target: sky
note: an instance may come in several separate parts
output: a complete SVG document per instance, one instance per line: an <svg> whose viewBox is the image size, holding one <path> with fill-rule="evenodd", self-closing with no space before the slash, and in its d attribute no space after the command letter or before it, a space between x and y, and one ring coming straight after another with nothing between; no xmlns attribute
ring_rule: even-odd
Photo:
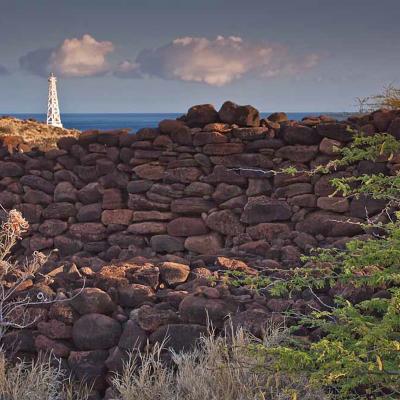
<svg viewBox="0 0 400 400"><path fill-rule="evenodd" d="M193 104L212 103L218 108L226 99L241 104L252 104L261 111L314 112L355 110L356 98L378 93L387 84L400 84L400 0L28 0L0 0L0 113L39 113L46 112L48 72L54 72L57 76L61 113L80 112L184 112Z"/></svg>

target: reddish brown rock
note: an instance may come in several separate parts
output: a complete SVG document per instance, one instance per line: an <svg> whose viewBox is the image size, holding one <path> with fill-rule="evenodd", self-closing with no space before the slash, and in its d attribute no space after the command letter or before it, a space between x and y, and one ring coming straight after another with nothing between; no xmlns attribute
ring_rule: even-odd
<svg viewBox="0 0 400 400"><path fill-rule="evenodd" d="M44 218L49 219L68 219L69 217L73 217L76 215L77 211L74 205L69 203L63 202L59 202L61 203L54 203L50 204L44 209L42 214Z"/></svg>
<svg viewBox="0 0 400 400"><path fill-rule="evenodd" d="M175 219L168 223L167 230L169 235L174 236L180 236L185 237L204 234L208 231L205 224L201 218L184 217L180 217Z"/></svg>
<svg viewBox="0 0 400 400"><path fill-rule="evenodd" d="M49 219L45 221L39 226L39 232L46 236L52 237L57 236L61 234L67 230L68 226L67 222L61 220L53 219Z"/></svg>
<svg viewBox="0 0 400 400"><path fill-rule="evenodd" d="M84 241L82 242L92 241L96 241L103 240L106 236L106 229L103 224L99 223L89 222L87 223L80 223L74 224L70 226L69 231L72 237Z"/></svg>
<svg viewBox="0 0 400 400"><path fill-rule="evenodd" d="M138 284L132 284L123 286L118 289L119 299L119 303L124 307L137 307L145 303L151 303L155 301L155 297L154 292L149 286Z"/></svg>
<svg viewBox="0 0 400 400"><path fill-rule="evenodd" d="M106 375L107 369L105 362L108 357L108 351L102 350L95 350L93 351L72 351L68 358L68 366L73 372L74 377L81 382L85 382L94 389L104 390L106 383Z"/></svg>
<svg viewBox="0 0 400 400"><path fill-rule="evenodd" d="M356 218L348 217L338 214L332 213L325 211L317 211L307 215L304 220L296 224L296 230L298 231L316 235L321 234L324 236L340 237L341 236L353 236L362 233L363 230L360 224L362 220Z"/></svg>
<svg viewBox="0 0 400 400"><path fill-rule="evenodd" d="M154 221L168 221L172 219L173 219L173 214L169 212L151 211L134 211L133 214L132 220L133 222Z"/></svg>
<svg viewBox="0 0 400 400"><path fill-rule="evenodd" d="M276 238L282 237L286 237L290 234L290 229L287 224L279 223L260 223L260 224L248 227L246 231L250 236L254 240L265 239L271 241Z"/></svg>
<svg viewBox="0 0 400 400"><path fill-rule="evenodd" d="M180 323L179 318L176 312L169 310L157 309L148 305L144 305L139 309L137 317L137 321L140 327L144 330L149 332L153 332L161 326L169 324Z"/></svg>
<svg viewBox="0 0 400 400"><path fill-rule="evenodd" d="M294 162L306 163L310 161L315 158L318 152L318 146L293 145L294 146L285 146L281 148L276 152L276 156L285 159L290 160Z"/></svg>
<svg viewBox="0 0 400 400"><path fill-rule="evenodd" d="M339 141L332 139L327 138L323 138L319 146L319 150L321 153L326 154L330 156L336 155L339 151L343 144Z"/></svg>
<svg viewBox="0 0 400 400"><path fill-rule="evenodd" d="M393 119L388 129L388 133L392 135L397 139L400 140L400 117L396 117L398 118Z"/></svg>
<svg viewBox="0 0 400 400"><path fill-rule="evenodd" d="M182 167L180 168L168 169L165 173L165 181L169 183L170 182L189 183L197 181L203 173L197 168L193 167Z"/></svg>
<svg viewBox="0 0 400 400"><path fill-rule="evenodd" d="M222 165L216 165L213 170L213 172L204 178L204 182L217 184L218 183L224 183L243 186L247 183L247 179L240 175L240 172L231 170Z"/></svg>
<svg viewBox="0 0 400 400"><path fill-rule="evenodd" d="M165 347L176 352L189 351L193 349L198 343L200 339L208 334L207 327L195 324L170 324L159 327L155 332L150 335L150 343L164 343Z"/></svg>
<svg viewBox="0 0 400 400"><path fill-rule="evenodd" d="M284 112L274 112L267 117L267 120L274 122L280 123L283 122L288 121L288 117L286 113Z"/></svg>
<svg viewBox="0 0 400 400"><path fill-rule="evenodd" d="M77 189L69 182L59 182L55 188L54 193L54 201L57 202L68 202L75 203L77 199Z"/></svg>
<svg viewBox="0 0 400 400"><path fill-rule="evenodd" d="M97 350L108 349L114 346L118 343L121 333L121 327L119 323L110 317L100 314L85 314L75 322L72 333L74 345L81 350Z"/></svg>
<svg viewBox="0 0 400 400"><path fill-rule="evenodd" d="M200 214L208 211L215 206L213 202L202 198L194 197L188 197L180 199L173 200L171 204L171 211L175 213L182 214Z"/></svg>
<svg viewBox="0 0 400 400"><path fill-rule="evenodd" d="M324 124L319 124L317 127L317 131L319 135L325 137L343 142L347 142L352 139L352 135L348 128L346 124L342 123L326 123Z"/></svg>
<svg viewBox="0 0 400 400"><path fill-rule="evenodd" d="M208 144L224 143L228 142L228 137L224 134L217 132L210 131L206 132L200 131L201 132L196 132L193 136L193 145L196 146L202 146Z"/></svg>
<svg viewBox="0 0 400 400"><path fill-rule="evenodd" d="M220 256L216 258L215 264L218 268L224 270L235 271L244 272L248 274L255 274L256 270L248 266L245 262L235 259Z"/></svg>
<svg viewBox="0 0 400 400"><path fill-rule="evenodd" d="M290 208L287 202L279 200L271 199L265 196L258 196L260 197L251 198L246 205L242 214L241 221L250 224L258 223L263 222L269 222L286 220L290 219L292 213Z"/></svg>
<svg viewBox="0 0 400 400"><path fill-rule="evenodd" d="M150 244L153 250L158 253L172 253L179 252L184 250L184 243L183 239L182 239L168 235L155 235L151 237Z"/></svg>
<svg viewBox="0 0 400 400"><path fill-rule="evenodd" d="M84 288L78 290L74 292L73 297L70 302L73 308L81 315L94 313L101 314L111 314L115 310L116 306L108 294L100 289L96 288Z"/></svg>
<svg viewBox="0 0 400 400"><path fill-rule="evenodd" d="M229 124L236 124L240 126L259 126L260 122L259 111L253 107L248 105L244 106L240 106L230 101L226 101L222 106L218 113L220 120Z"/></svg>
<svg viewBox="0 0 400 400"><path fill-rule="evenodd" d="M102 197L102 189L99 183L95 182L91 182L93 183L89 183L78 191L77 194L79 201L85 204L96 203L101 201Z"/></svg>
<svg viewBox="0 0 400 400"><path fill-rule="evenodd" d="M165 170L163 166L159 165L158 163L152 164L153 163L150 163L146 164L140 165L134 168L133 170L139 178L144 179L155 181L162 179L164 175Z"/></svg>
<svg viewBox="0 0 400 400"><path fill-rule="evenodd" d="M54 184L46 180L41 177L33 175L25 175L20 178L20 183L23 185L30 187L30 188L40 190L48 194L53 194L55 188Z"/></svg>
<svg viewBox="0 0 400 400"><path fill-rule="evenodd" d="M47 322L42 321L38 323L38 329L41 334L51 339L70 339L72 336L72 327L67 325L63 322L55 319L52 319Z"/></svg>
<svg viewBox="0 0 400 400"><path fill-rule="evenodd" d="M283 135L284 139L287 143L292 145L296 144L305 145L313 145L317 144L321 141L321 137L314 128L309 127L300 125L296 125L292 126L286 126L283 130Z"/></svg>
<svg viewBox="0 0 400 400"><path fill-rule="evenodd" d="M80 207L77 213L76 218L79 222L99 222L101 217L102 211L102 207L101 203L95 203L93 204L87 204Z"/></svg>
<svg viewBox="0 0 400 400"><path fill-rule="evenodd" d="M197 105L190 108L189 109L186 116L186 123L191 127L202 127L205 125L216 122L219 120L218 114L213 105L209 104L200 104L202 105Z"/></svg>
<svg viewBox="0 0 400 400"><path fill-rule="evenodd" d="M64 343L53 340L43 335L38 335L35 340L35 348L39 351L50 354L50 353L57 357L66 358L70 355L71 347Z"/></svg>
<svg viewBox="0 0 400 400"><path fill-rule="evenodd" d="M233 301L218 299L210 299L200 295L192 294L184 298L180 304L179 311L182 318L185 322L206 326L209 320L213 325L213 326L219 328L223 326L225 320L230 315L236 312L237 307Z"/></svg>
<svg viewBox="0 0 400 400"><path fill-rule="evenodd" d="M268 133L269 129L266 127L253 127L251 128L234 128L232 129L232 133L233 137L244 140L252 140L262 139L266 137L268 137Z"/></svg>
<svg viewBox="0 0 400 400"><path fill-rule="evenodd" d="M124 328L118 344L118 347L122 349L131 351L136 350L142 350L146 344L147 340L147 335L145 331L138 325L138 323L132 320L128 320L124 326Z"/></svg>
<svg viewBox="0 0 400 400"><path fill-rule="evenodd" d="M104 210L101 215L101 222L105 225L115 224L122 225L128 225L131 223L132 219L133 213L131 210L127 209L117 209L115 210Z"/></svg>
<svg viewBox="0 0 400 400"><path fill-rule="evenodd" d="M242 189L239 187L235 185L229 185L225 183L220 183L213 194L212 197L217 203L220 203L228 200L241 194L242 194Z"/></svg>
<svg viewBox="0 0 400 400"><path fill-rule="evenodd" d="M128 232L134 234L139 234L146 235L148 234L153 235L162 234L167 232L167 224L163 222L140 222L138 223L134 223L128 226Z"/></svg>
<svg viewBox="0 0 400 400"><path fill-rule="evenodd" d="M348 199L339 197L320 197L317 201L317 207L318 207L324 210L336 212L341 213L345 212L349 210L349 203Z"/></svg>
<svg viewBox="0 0 400 400"><path fill-rule="evenodd" d="M213 232L205 235L202 235L189 237L185 240L184 247L189 251L201 254L217 254L223 247L223 243L221 237L217 233Z"/></svg>
<svg viewBox="0 0 400 400"><path fill-rule="evenodd" d="M170 286L185 282L188 277L190 272L190 268L186 265L173 262L165 262L159 265L161 279Z"/></svg>
<svg viewBox="0 0 400 400"><path fill-rule="evenodd" d="M244 145L241 143L217 143L215 144L208 144L203 147L203 152L208 155L226 155L233 154L242 153L244 149Z"/></svg>
<svg viewBox="0 0 400 400"><path fill-rule="evenodd" d="M205 221L207 226L213 231L216 231L225 235L234 236L244 232L244 227L241 223L239 217L230 210L223 210L214 212L208 215Z"/></svg>
<svg viewBox="0 0 400 400"><path fill-rule="evenodd" d="M23 175L24 173L24 168L19 164L14 162L6 161L0 161L0 177L18 177Z"/></svg>

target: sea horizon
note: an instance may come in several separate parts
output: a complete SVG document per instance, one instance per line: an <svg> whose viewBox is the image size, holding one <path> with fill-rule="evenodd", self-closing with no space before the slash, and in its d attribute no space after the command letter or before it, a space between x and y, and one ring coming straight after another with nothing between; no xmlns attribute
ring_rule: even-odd
<svg viewBox="0 0 400 400"><path fill-rule="evenodd" d="M117 129L127 129L134 131L146 127L156 127L161 120L166 119L175 119L184 114L184 112L166 113L153 113L65 113L61 114L61 118L64 128L71 129L76 129L82 131L90 129L106 130ZM328 115L338 120L342 120L354 113L350 112L323 112L309 111L307 112L286 112L289 119L298 121L308 116ZM41 122L46 122L46 113L0 113L0 116L9 116L21 119L34 119ZM261 117L265 118L273 112L260 112Z"/></svg>

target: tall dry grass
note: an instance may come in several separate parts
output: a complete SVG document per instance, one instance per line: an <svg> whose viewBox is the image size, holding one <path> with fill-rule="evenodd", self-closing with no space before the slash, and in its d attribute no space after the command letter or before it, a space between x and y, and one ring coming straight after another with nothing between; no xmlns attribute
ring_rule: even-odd
<svg viewBox="0 0 400 400"><path fill-rule="evenodd" d="M300 375L292 376L268 372L268 360L255 350L259 344L269 347L274 346L286 339L287 331L279 327L274 327L264 339L262 343L248 333L241 329L223 337L212 334L201 339L198 346L190 352L173 353L172 358L176 368L166 365L162 358L163 346L156 346L145 353L133 355L128 360L122 373L114 377L112 384L117 400L274 400L323 400L328 398L321 390L311 387L305 377Z"/></svg>

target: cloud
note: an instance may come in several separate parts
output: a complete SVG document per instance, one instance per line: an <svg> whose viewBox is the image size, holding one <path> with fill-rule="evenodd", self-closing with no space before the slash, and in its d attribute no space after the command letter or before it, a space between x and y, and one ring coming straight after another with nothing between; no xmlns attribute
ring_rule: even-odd
<svg viewBox="0 0 400 400"><path fill-rule="evenodd" d="M4 76L9 74L10 73L8 69L4 66L0 64L0 76Z"/></svg>
<svg viewBox="0 0 400 400"><path fill-rule="evenodd" d="M319 62L320 57L316 54L309 54L301 56L293 56L286 47L272 44L262 44L250 42L235 36L224 37L219 36L212 40L202 37L187 37L177 38L163 47L141 51L134 62L126 61L120 64L114 73L117 77L128 78L136 78L142 76L148 76L192 82L199 82L214 86L222 86L244 77L249 76L260 78L270 78L282 75L299 75L312 68Z"/></svg>
<svg viewBox="0 0 400 400"><path fill-rule="evenodd" d="M50 70L48 63L50 58L53 51L52 49L38 49L33 51L32 51L23 56L19 60L19 64L21 68L29 72L39 76L45 77L49 74Z"/></svg>
<svg viewBox="0 0 400 400"><path fill-rule="evenodd" d="M126 60L122 62L118 65L118 66L114 72L114 76L115 75L121 78L141 78L142 76L141 70L140 68L140 64L136 62L131 62L130 60Z"/></svg>
<svg viewBox="0 0 400 400"><path fill-rule="evenodd" d="M114 50L114 45L108 41L98 41L90 35L86 34L79 38L65 39L61 45L53 49L39 49L31 52L20 58L20 66L24 69L34 74L41 76L47 76L51 71L57 75L63 77L84 77L101 75L106 73L111 69L106 56Z"/></svg>

